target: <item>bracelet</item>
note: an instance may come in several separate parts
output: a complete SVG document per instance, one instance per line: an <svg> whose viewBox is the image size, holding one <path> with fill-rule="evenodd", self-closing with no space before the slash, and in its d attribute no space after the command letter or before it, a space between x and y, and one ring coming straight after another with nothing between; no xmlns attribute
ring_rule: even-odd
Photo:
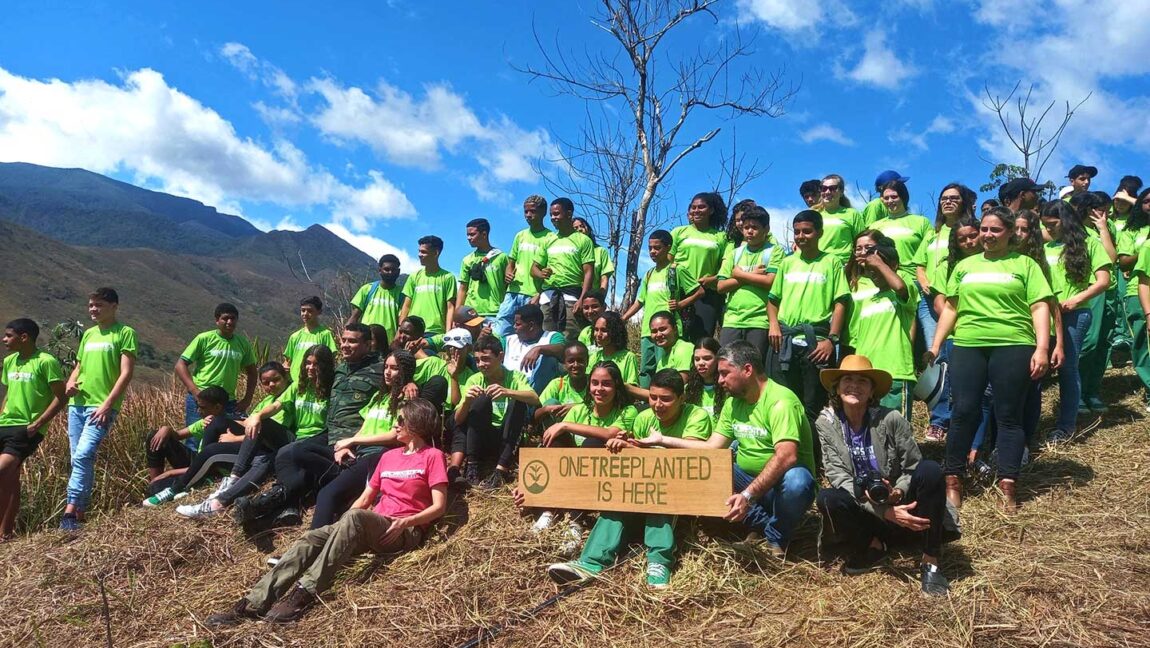
<svg viewBox="0 0 1150 648"><path fill-rule="evenodd" d="M748 490L744 490L739 494L749 503L753 502L753 497Z"/></svg>

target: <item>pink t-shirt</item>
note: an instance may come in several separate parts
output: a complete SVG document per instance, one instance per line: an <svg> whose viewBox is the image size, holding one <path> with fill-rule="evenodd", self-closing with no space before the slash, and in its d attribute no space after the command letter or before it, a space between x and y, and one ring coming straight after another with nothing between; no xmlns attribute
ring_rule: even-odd
<svg viewBox="0 0 1150 648"><path fill-rule="evenodd" d="M447 484L445 453L435 448L426 446L411 454L405 454L405 448L396 448L383 453L369 482L372 487L378 489L382 495L373 510L378 514L392 518L407 517L423 511L432 505L432 490L434 486Z"/></svg>

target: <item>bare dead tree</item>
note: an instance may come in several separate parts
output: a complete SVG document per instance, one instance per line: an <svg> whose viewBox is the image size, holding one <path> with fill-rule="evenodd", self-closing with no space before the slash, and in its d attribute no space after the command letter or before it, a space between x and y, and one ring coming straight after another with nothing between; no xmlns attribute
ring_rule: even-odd
<svg viewBox="0 0 1150 648"><path fill-rule="evenodd" d="M1043 137L1043 124L1048 117L1057 116L1051 112L1060 101L1054 99L1035 117L1031 104L1035 88L1034 84L1030 85L1024 94L1018 94L1021 84L1019 80L1006 96L992 94L988 84L984 84L985 99L982 104L997 115L1003 131L1013 147L1021 154L1025 176L1035 179L1041 176L1044 166L1057 148L1061 137L1077 110L1091 98L1091 92L1072 107L1069 101L1064 101L1063 115L1050 135Z"/></svg>
<svg viewBox="0 0 1150 648"><path fill-rule="evenodd" d="M730 142L730 150L719 150L719 172L717 176L709 176L710 186L714 187L723 197L728 206L734 205L744 187L766 173L770 166L761 167L758 158L748 160L748 154L739 151L737 133L736 129L732 128Z"/></svg>
<svg viewBox="0 0 1150 648"><path fill-rule="evenodd" d="M693 22L709 17L714 25L720 23L714 8L723 0L600 0L600 8L590 21L613 41L610 47L578 56L566 54L557 42L545 47L537 29L533 33L542 58L539 64L516 68L533 79L548 83L556 94L598 103L617 111L621 131L636 142L641 174L641 193L629 216L626 271L626 284L622 301L624 307L635 299L639 283L638 264L648 225L648 216L661 187L684 158L713 139L721 130L717 127L701 132L690 127L697 111L721 111L729 120L742 116L779 117L796 90L795 85L785 85L783 68L768 74L750 64L739 70L753 54L753 35L736 26L714 45L689 51L678 44L673 48L664 40Z"/></svg>

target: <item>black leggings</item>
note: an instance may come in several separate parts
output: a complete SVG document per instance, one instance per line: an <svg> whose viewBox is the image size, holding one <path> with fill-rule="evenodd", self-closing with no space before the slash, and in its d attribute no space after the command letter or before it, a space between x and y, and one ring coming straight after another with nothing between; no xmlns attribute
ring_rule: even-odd
<svg viewBox="0 0 1150 648"><path fill-rule="evenodd" d="M816 499L817 507L834 532L856 551L864 549L874 537L887 542L899 535L908 536L921 535L924 555L939 557L942 543L944 520L946 512L944 478L939 464L929 460L921 460L913 473L909 487L900 504L917 503L912 512L916 517L924 517L930 520L930 528L923 532L914 532L879 518L861 506L853 494L842 488L829 488L821 490Z"/></svg>
<svg viewBox="0 0 1150 648"><path fill-rule="evenodd" d="M768 330L765 328L735 328L723 327L720 333L719 341L721 346L726 346L735 341L747 341L758 349L760 362L765 362L766 354L768 347Z"/></svg>
<svg viewBox="0 0 1150 648"><path fill-rule="evenodd" d="M687 323L686 332L687 337L693 344L697 344L700 339L713 336L720 319L725 296L712 289L704 289L704 295L693 303L693 315Z"/></svg>
<svg viewBox="0 0 1150 648"><path fill-rule="evenodd" d="M493 405L492 400L485 394L475 399L471 404L464 423L455 425L451 449L453 453L464 452L469 459L478 460L481 453L488 454L493 447L499 447L498 465L510 468L515 456L525 423L528 407L523 403L509 399L501 430L497 430L492 423Z"/></svg>
<svg viewBox="0 0 1150 648"><path fill-rule="evenodd" d="M241 445L230 474L235 480L229 488L217 496L218 501L227 506L250 489L259 485L271 473L273 461L278 450L296 439L294 433L275 420L270 419L262 422L260 433L254 438L245 438Z"/></svg>
<svg viewBox="0 0 1150 648"><path fill-rule="evenodd" d="M278 482L284 488L288 503L296 506L301 499L338 474L340 467L335 463L333 448L327 444L327 436L322 434L293 442L279 449L274 462Z"/></svg>
<svg viewBox="0 0 1150 648"><path fill-rule="evenodd" d="M1025 441L1023 426L1023 416L1026 400L1033 387L1030 378L1030 360L1036 347L1030 345L1015 345L991 347L963 347L955 345L951 356L950 371L952 402L952 422L947 437L944 467L945 475L960 475L965 472L968 454L981 417L981 399L989 381L993 391L993 410L997 426L998 478L1016 479L1019 473Z"/></svg>
<svg viewBox="0 0 1150 648"><path fill-rule="evenodd" d="M365 456L360 455L352 465L342 467L338 475L323 485L317 493L311 528L315 529L334 523L338 518L364 489L367 482L371 477L383 452L374 452Z"/></svg>

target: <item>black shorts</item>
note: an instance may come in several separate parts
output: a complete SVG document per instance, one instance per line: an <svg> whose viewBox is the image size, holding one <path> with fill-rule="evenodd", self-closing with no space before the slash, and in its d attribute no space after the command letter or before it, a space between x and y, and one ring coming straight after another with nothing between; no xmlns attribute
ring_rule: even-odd
<svg viewBox="0 0 1150 648"><path fill-rule="evenodd" d="M17 426L8 426L0 427L0 454L7 454L15 456L22 461L34 454L43 437L43 433L38 433L33 436L29 437L27 426L21 425Z"/></svg>

